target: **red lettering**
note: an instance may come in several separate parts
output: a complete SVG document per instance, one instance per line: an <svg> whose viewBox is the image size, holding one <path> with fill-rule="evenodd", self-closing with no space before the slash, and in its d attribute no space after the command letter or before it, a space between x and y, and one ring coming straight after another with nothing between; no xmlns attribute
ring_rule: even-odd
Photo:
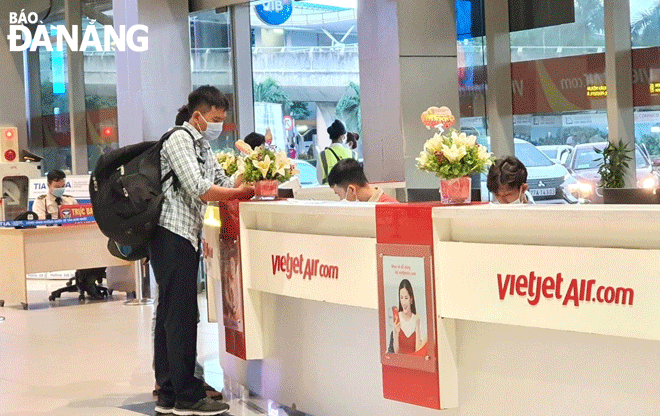
<svg viewBox="0 0 660 416"><path fill-rule="evenodd" d="M554 280L550 275L543 280L543 286L542 288L543 292L543 296L546 298L551 298L554 296L555 282Z"/></svg>
<svg viewBox="0 0 660 416"><path fill-rule="evenodd" d="M508 288L511 284L511 282L514 277L514 275L507 275L505 280L503 283L502 279L502 275L498 273L497 278L498 276L498 283L500 300L504 300Z"/></svg>
<svg viewBox="0 0 660 416"><path fill-rule="evenodd" d="M556 296L555 294L556 299L561 299L561 285L563 281L563 279L561 273L559 273L557 274L556 283Z"/></svg>
<svg viewBox="0 0 660 416"><path fill-rule="evenodd" d="M273 275L275 275L277 270L278 270L280 261L280 256L278 256L272 255L272 271Z"/></svg>
<svg viewBox="0 0 660 416"><path fill-rule="evenodd" d="M574 306L578 307L579 305L579 296L578 292L577 281L576 279L572 279L570 284L563 302L563 305L566 306L571 300L574 302Z"/></svg>
<svg viewBox="0 0 660 416"><path fill-rule="evenodd" d="M528 282L527 280L527 276L525 275L519 275L516 282L516 293L520 296L526 296L526 291Z"/></svg>
<svg viewBox="0 0 660 416"><path fill-rule="evenodd" d="M535 297L535 291L534 289L536 278L535 274L532 270L530 273L529 281L528 294L531 300Z"/></svg>

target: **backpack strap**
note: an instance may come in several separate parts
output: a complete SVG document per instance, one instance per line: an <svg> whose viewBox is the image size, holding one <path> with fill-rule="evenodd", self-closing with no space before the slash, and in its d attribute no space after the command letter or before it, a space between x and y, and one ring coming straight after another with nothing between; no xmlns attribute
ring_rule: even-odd
<svg viewBox="0 0 660 416"><path fill-rule="evenodd" d="M322 151L319 156L321 160L323 169L324 175L322 182L322 184L326 184L327 183L328 169L327 159L325 153L325 151Z"/></svg>
<svg viewBox="0 0 660 416"><path fill-rule="evenodd" d="M325 149L330 150L330 151L335 157L337 161L341 160L341 159L335 152L331 147L328 147Z"/></svg>
<svg viewBox="0 0 660 416"><path fill-rule="evenodd" d="M321 153L321 159L323 166L324 172L325 174L323 180L323 184L327 183L327 179L329 172L327 159L326 155L325 150L328 150L333 154L337 161L341 160L341 159L331 147L326 147L324 151L324 152Z"/></svg>
<svg viewBox="0 0 660 416"><path fill-rule="evenodd" d="M193 140L194 145L194 137L190 131L186 128L182 126L176 126L170 130L163 135L159 141L161 148L164 143L175 131L182 130L186 132ZM161 185L165 183L168 179L173 178L172 186L176 189L178 188L178 180L173 170L170 167L170 171L161 178Z"/></svg>

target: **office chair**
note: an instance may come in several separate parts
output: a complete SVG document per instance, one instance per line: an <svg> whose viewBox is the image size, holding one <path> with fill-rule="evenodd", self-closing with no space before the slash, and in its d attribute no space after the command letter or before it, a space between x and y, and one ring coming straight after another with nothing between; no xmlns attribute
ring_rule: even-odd
<svg viewBox="0 0 660 416"><path fill-rule="evenodd" d="M79 299L81 301L86 299L85 292L91 300L100 300L112 295L112 290L99 285L106 276L106 267L101 267L99 268L76 270L74 277L70 278L65 287L59 289L52 292L48 299L52 301L60 297L62 293L69 292L80 292Z"/></svg>

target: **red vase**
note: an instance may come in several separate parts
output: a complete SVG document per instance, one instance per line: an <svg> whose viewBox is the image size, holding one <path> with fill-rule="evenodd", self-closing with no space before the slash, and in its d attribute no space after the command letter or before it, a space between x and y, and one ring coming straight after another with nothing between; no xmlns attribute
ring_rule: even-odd
<svg viewBox="0 0 660 416"><path fill-rule="evenodd" d="M464 177L449 179L441 179L440 187L441 201L444 204L469 204L471 201L471 176L466 176Z"/></svg>
<svg viewBox="0 0 660 416"><path fill-rule="evenodd" d="M278 180L262 180L255 183L255 200L272 200L276 198L278 194Z"/></svg>

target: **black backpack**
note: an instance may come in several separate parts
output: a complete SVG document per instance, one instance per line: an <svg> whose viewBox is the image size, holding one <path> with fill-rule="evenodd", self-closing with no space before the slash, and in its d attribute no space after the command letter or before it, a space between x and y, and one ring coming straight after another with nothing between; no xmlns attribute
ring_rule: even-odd
<svg viewBox="0 0 660 416"><path fill-rule="evenodd" d="M145 247L151 238L158 224L164 196L161 185L175 174L171 171L161 178L161 150L164 142L177 130L183 130L192 136L185 128L176 127L169 131L157 142L143 142L114 150L100 156L90 180L89 189L95 219L102 233L118 244L136 248Z"/></svg>

